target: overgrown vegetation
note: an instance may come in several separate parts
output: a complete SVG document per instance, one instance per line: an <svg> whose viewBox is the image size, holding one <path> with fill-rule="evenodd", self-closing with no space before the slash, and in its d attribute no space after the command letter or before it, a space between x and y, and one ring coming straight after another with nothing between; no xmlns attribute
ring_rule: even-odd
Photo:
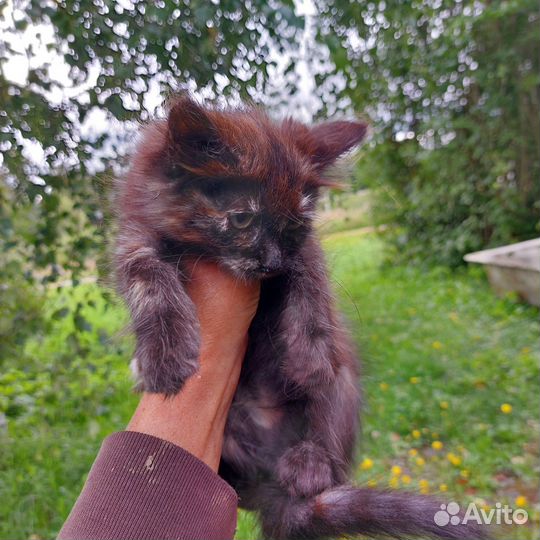
<svg viewBox="0 0 540 540"><path fill-rule="evenodd" d="M487 2L452 1L402 2L395 1L338 3L331 9L324 0L318 2L321 39L329 44L332 58L339 73L346 81L342 93L349 98L356 109L367 113L373 124L373 141L362 153L357 178L359 185L370 185L379 196L377 206L382 222L398 224L393 239L398 251L409 261L460 266L464 253L537 236L540 230L540 56L540 11L535 0ZM320 78L322 93L326 91L326 74Z"/></svg>
<svg viewBox="0 0 540 540"><path fill-rule="evenodd" d="M474 500L491 507L498 501L515 506L516 497L534 517L538 507L538 399L536 386L538 374L538 311L507 300L495 299L480 273L462 270L457 275L440 266L425 272L405 265L379 269L385 251L380 241L353 230L328 236L324 242L333 276L334 285L362 353L365 365L364 382L367 404L362 442L358 449L357 481L385 487L403 487L433 492L444 490L449 497L459 501ZM38 335L5 359L0 382L0 409L4 420L0 432L0 539L49 538L56 534L75 499L104 436L124 427L136 404L127 368L132 342L119 334L127 320L124 311L110 302L97 284L49 290L45 311L50 327L46 335ZM244 540L260 537L253 517L242 512L237 537ZM512 529L512 538L534 539L539 533L532 525ZM505 414L501 409L502 404L511 404L511 412Z"/></svg>

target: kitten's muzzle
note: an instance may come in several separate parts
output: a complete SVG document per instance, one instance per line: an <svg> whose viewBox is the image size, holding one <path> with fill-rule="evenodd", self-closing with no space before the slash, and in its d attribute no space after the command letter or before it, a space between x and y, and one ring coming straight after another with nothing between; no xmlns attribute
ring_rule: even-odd
<svg viewBox="0 0 540 540"><path fill-rule="evenodd" d="M282 255L278 246L273 242L268 242L264 251L260 257L258 271L262 276L268 277L277 273L282 270Z"/></svg>

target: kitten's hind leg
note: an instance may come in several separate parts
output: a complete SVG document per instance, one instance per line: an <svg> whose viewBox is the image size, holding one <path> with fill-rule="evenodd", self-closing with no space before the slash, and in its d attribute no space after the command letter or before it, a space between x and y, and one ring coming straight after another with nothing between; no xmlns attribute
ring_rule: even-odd
<svg viewBox="0 0 540 540"><path fill-rule="evenodd" d="M306 402L304 414L306 430L303 440L285 452L278 461L277 480L293 496L311 496L346 479L357 429L359 398L354 353L340 321L333 308L333 299L330 291L320 247L313 241L306 247L296 272L290 276L283 309L279 320L280 338L284 348L281 369L287 382Z"/></svg>
<svg viewBox="0 0 540 540"><path fill-rule="evenodd" d="M139 378L138 389L168 395L176 394L181 388L186 379L198 369L199 339L199 330L195 307L187 294L175 268L160 259L154 247L130 234L129 240L119 242L117 253L117 278L119 290L126 300L130 310L137 341L135 356L136 369Z"/></svg>
<svg viewBox="0 0 540 540"><path fill-rule="evenodd" d="M345 482L349 473L358 425L359 391L355 382L356 372L351 366L343 365L338 369L333 382L317 388L304 388L305 396L304 418L306 430L302 440L284 452L278 460L276 477L279 483L292 496L310 497L328 488Z"/></svg>
<svg viewBox="0 0 540 540"><path fill-rule="evenodd" d="M280 457L277 467L277 478L281 486L293 497L309 497L318 494L335 483L332 467L325 448L308 440L301 442L290 448Z"/></svg>

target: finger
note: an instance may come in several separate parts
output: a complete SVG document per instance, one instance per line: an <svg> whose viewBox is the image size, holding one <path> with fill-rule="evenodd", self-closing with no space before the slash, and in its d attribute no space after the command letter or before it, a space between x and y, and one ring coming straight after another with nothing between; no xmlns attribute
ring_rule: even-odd
<svg viewBox="0 0 540 540"><path fill-rule="evenodd" d="M197 302L198 300L215 302L217 298L226 303L232 300L242 303L251 303L254 298L258 299L260 284L256 281L245 282L238 279L226 272L220 269L216 263L205 261L191 262L188 266L188 290L194 295L193 300Z"/></svg>

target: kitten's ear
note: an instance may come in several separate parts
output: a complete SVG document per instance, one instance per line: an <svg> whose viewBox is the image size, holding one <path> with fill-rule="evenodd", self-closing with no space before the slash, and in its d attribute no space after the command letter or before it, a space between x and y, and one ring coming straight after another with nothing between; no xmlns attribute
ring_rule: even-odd
<svg viewBox="0 0 540 540"><path fill-rule="evenodd" d="M207 109L188 96L181 96L172 103L169 111L167 123L167 134L168 156L170 164L173 168L182 168L197 174L206 175L223 174L230 163L232 155L227 149L219 133L215 116L212 111Z"/></svg>
<svg viewBox="0 0 540 540"><path fill-rule="evenodd" d="M359 121L333 121L320 124L310 129L310 137L309 152L311 161L320 172L334 164L339 157L360 144L365 137L368 129L367 124Z"/></svg>

